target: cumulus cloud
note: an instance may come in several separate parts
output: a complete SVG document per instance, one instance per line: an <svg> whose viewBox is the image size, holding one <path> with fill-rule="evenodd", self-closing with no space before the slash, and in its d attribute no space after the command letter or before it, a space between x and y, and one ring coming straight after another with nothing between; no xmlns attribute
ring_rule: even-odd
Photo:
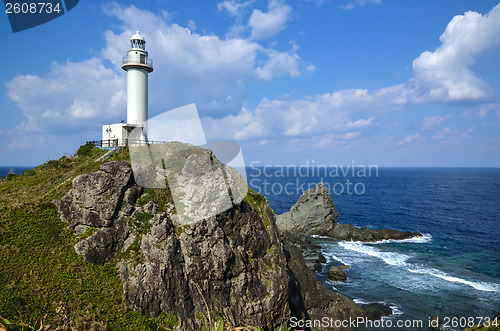
<svg viewBox="0 0 500 331"><path fill-rule="evenodd" d="M300 137L331 133L337 134L334 138L352 139L357 137L363 132L359 131L372 126L375 118L374 116L366 118L365 114L371 111L372 107L385 104L388 100L366 90L344 90L337 92L324 94L303 99L291 100L273 100L263 99L254 111L245 108L238 114L225 117L221 119L204 118L203 123L209 138L221 139L223 134L226 139L244 140L251 139L266 139L280 137ZM348 134L343 136L338 134Z"/></svg>
<svg viewBox="0 0 500 331"><path fill-rule="evenodd" d="M139 26L146 37L148 50L157 64L154 72L150 76L150 108L163 107L162 111L195 102L202 113L217 116L221 114L236 113L240 110L247 93L246 86L249 82L269 81L281 76L297 77L307 70L307 66L298 55L295 49L285 52L281 52L261 46L258 42L240 38L230 38L222 39L214 35L201 35L176 24L169 24L161 17L156 17L155 24L128 23L133 18L139 22L155 20L150 17L151 13L133 7L125 7L114 3L110 10L110 14L119 18L124 23L123 32L116 34L110 31L105 34L107 46L103 52L104 57L115 62L120 59L134 26Z"/></svg>
<svg viewBox="0 0 500 331"><path fill-rule="evenodd" d="M486 82L481 79L473 72L472 68L479 54L500 44L500 5L498 5L486 15L470 11L462 15L458 15L453 18L440 38L441 44L434 52L426 51L413 61L413 70L414 76L413 81L419 93L416 102L427 102L434 101L455 103L460 102L483 101L488 100L494 97L494 89Z"/></svg>
<svg viewBox="0 0 500 331"><path fill-rule="evenodd" d="M51 130L62 131L71 130L78 126L82 127L90 123L97 117L104 119L110 119L122 113L126 106L126 87L125 80L113 70L105 67L101 59L92 58L85 61L76 63L68 61L62 64L52 63L50 72L43 76L27 75L18 75L7 83L7 96L18 105L26 119L22 126L26 129L32 131L47 131Z"/></svg>
<svg viewBox="0 0 500 331"><path fill-rule="evenodd" d="M18 75L7 83L8 96L22 111L26 119L23 127L30 130L56 130L60 132L88 123L94 125L107 123L94 123L97 118L105 122L124 120L126 105L126 74L121 68L121 60L128 48L130 37L137 27L147 39L146 47L154 61L154 71L149 76L149 101L150 115L195 102L203 115L216 116L239 113L247 93L246 84L262 81L269 81L282 76L296 77L309 70L293 48L285 53L264 47L255 41L239 38L222 39L217 36L194 33L195 25L192 21L189 28L171 22L168 12L155 13L129 6L113 3L104 7L107 14L120 20L118 32L106 31L104 35L106 44L100 56L80 62L53 63L49 72L44 75ZM114 65L110 68L105 66L106 59Z"/></svg>
<svg viewBox="0 0 500 331"><path fill-rule="evenodd" d="M264 12L258 9L254 9L250 17L248 24L251 30L251 38L257 40L270 38L274 36L285 29L287 21L289 20L292 8L278 0L270 0L268 6L268 11Z"/></svg>

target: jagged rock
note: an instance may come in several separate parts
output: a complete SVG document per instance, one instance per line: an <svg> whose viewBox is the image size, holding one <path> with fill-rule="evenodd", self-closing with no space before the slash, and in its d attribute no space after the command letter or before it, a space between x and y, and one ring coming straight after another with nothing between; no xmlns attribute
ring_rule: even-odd
<svg viewBox="0 0 500 331"><path fill-rule="evenodd" d="M399 240L406 239L422 235L417 232L413 232L384 229L378 230L365 227L361 228L357 228L350 224L337 224L337 213L332 199L328 193L328 189L319 182L316 187L304 192L295 205L291 207L290 211L276 216L278 226L281 231L286 232L299 232L311 235L317 235L330 237L337 240L356 241L370 242L390 239Z"/></svg>
<svg viewBox="0 0 500 331"><path fill-rule="evenodd" d="M261 326L282 324L289 315L287 262L279 238L279 232L273 224L266 227L257 213L245 200L239 204L217 216L186 226L175 227L171 219L164 213L156 214L151 220L152 225L149 232L140 238L139 261L122 260L119 264L120 274L124 282L124 299L128 306L148 316L156 316L161 312L175 313L183 323L177 327L181 329L197 328L194 312L197 307L204 307L203 298L199 292L198 287L208 304L218 309L220 301L222 310L228 321L234 324L248 323Z"/></svg>
<svg viewBox="0 0 500 331"><path fill-rule="evenodd" d="M112 259L115 253L119 251L128 233L127 228L127 218L132 213L135 202L141 191L135 184L130 166L127 162L113 161L102 165L97 172L78 176L72 181L73 187L60 201L54 201L61 213L61 219L67 223L74 230L77 235L82 235L87 231L92 232L90 236L75 245L75 249L78 254L82 255L89 261L96 264L103 264Z"/></svg>
<svg viewBox="0 0 500 331"><path fill-rule="evenodd" d="M279 229L284 232L298 232L313 235L324 235L332 230L335 225L338 216L333 201L329 195L328 190L322 183L318 183L316 188L312 188L304 192L295 205L291 207L290 211L276 216L277 224Z"/></svg>
<svg viewBox="0 0 500 331"><path fill-rule="evenodd" d="M302 255L308 268L315 271L320 272L322 271L322 263L326 263L326 259L321 252L321 246L318 244L312 242L309 236L300 233L292 232L286 232L282 234L283 240L287 243L295 246L301 249Z"/></svg>
<svg viewBox="0 0 500 331"><path fill-rule="evenodd" d="M336 266L331 266L327 273L328 274L328 278L335 281L340 281L345 282L347 279L347 277L341 268Z"/></svg>

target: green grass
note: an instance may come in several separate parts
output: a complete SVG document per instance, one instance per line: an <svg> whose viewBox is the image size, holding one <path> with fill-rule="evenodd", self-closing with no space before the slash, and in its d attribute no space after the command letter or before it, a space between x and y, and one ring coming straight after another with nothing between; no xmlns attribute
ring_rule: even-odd
<svg viewBox="0 0 500 331"><path fill-rule="evenodd" d="M5 321L11 323L8 329L29 329L26 325L49 324L58 326L64 318L60 307L66 307L69 315L79 329L146 330L155 330L162 324L160 320L146 317L125 307L121 296L122 287L116 266L112 263L101 266L91 264L75 253L73 245L83 237L90 236L96 229L88 228L79 239L60 221L56 206L51 201L64 195L71 187L71 180L78 175L98 170L102 163L94 160L106 152L97 148L86 146L78 151L78 155L49 161L21 175L14 176L0 181L0 310L1 322L6 330ZM126 158L127 150L122 150L106 161Z"/></svg>

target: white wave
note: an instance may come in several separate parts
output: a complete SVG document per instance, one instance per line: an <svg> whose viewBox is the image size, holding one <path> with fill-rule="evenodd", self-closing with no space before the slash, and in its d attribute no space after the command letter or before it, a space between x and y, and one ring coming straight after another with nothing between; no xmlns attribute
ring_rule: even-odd
<svg viewBox="0 0 500 331"><path fill-rule="evenodd" d="M343 265L350 265L346 261L339 257L335 255L328 253L329 252L323 252L324 256L326 254L324 253L328 254L327 257L327 263L333 262L331 261L333 260L340 262Z"/></svg>
<svg viewBox="0 0 500 331"><path fill-rule="evenodd" d="M358 242L339 242L338 245L348 250L350 250L377 258L382 259L386 264L407 269L410 273L427 274L451 282L467 285L475 289L482 291L500 291L500 284L467 280L454 276L433 268L429 268L405 262L411 257L406 255L393 252L389 252L383 251L372 245L372 246Z"/></svg>
<svg viewBox="0 0 500 331"><path fill-rule="evenodd" d="M369 246L359 242L339 242L338 245L346 249L352 250L361 253L365 254L382 259L386 263L390 265L397 266L406 266L406 260L410 258L409 256L402 254L390 252L386 252L382 251L375 247Z"/></svg>
<svg viewBox="0 0 500 331"><path fill-rule="evenodd" d="M433 268L425 269L418 269L408 268L408 272L409 271L413 273L426 274L436 277L440 278L447 281L452 282L464 284L472 287L478 290L483 291L495 292L500 290L500 284L496 284L483 282L478 282L466 280L461 278L455 277Z"/></svg>
<svg viewBox="0 0 500 331"><path fill-rule="evenodd" d="M362 299L354 298L353 300L356 304L361 305L365 305L370 303L369 301L365 301Z"/></svg>
<svg viewBox="0 0 500 331"><path fill-rule="evenodd" d="M310 235L311 237L323 239L328 239L332 240L332 239L331 237L318 235L312 234L314 235Z"/></svg>
<svg viewBox="0 0 500 331"><path fill-rule="evenodd" d="M396 305L389 305L392 310L392 315L403 315L403 311L401 307L402 306Z"/></svg>
<svg viewBox="0 0 500 331"><path fill-rule="evenodd" d="M432 241L432 235L428 233L422 233L422 236L419 236L406 239L398 240L390 239L386 240L382 240L373 242L369 242L369 244L375 244L396 243L427 243Z"/></svg>

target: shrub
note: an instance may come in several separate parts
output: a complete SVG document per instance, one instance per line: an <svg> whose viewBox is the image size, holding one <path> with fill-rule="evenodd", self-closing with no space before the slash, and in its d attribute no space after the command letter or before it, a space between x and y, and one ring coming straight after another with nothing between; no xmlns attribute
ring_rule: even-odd
<svg viewBox="0 0 500 331"><path fill-rule="evenodd" d="M94 145L93 144L87 143L87 144L80 146L76 154L79 156L89 156L92 154L92 150L94 147Z"/></svg>

